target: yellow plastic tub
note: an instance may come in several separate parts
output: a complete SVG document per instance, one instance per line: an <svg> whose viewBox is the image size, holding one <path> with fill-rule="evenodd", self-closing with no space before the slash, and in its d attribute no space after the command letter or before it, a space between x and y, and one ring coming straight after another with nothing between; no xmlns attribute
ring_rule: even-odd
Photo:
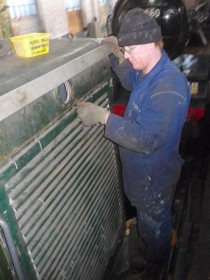
<svg viewBox="0 0 210 280"><path fill-rule="evenodd" d="M31 57L43 54L49 52L49 40L50 34L46 33L30 33L32 34L27 34L13 37L9 38L10 41L14 49L16 56L21 57Z"/></svg>

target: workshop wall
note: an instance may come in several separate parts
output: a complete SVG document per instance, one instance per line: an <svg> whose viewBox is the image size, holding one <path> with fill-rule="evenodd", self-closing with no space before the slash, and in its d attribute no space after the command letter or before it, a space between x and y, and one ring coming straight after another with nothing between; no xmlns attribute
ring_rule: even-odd
<svg viewBox="0 0 210 280"><path fill-rule="evenodd" d="M14 19L11 21L12 29L13 36L21 35L29 33L37 32L41 32L41 28L38 21L37 16L29 16L19 19Z"/></svg>
<svg viewBox="0 0 210 280"><path fill-rule="evenodd" d="M15 0L0 0L6 2L10 7L7 12L10 12L12 30L13 36L36 32L47 32L51 34L51 38L54 38L64 36L68 34L79 34L94 37L101 37L106 36L106 21L107 17L111 12L117 0L88 0L78 1L78 5L74 6L68 5L72 1L64 0L54 2L50 0L30 0L29 8L23 3L21 8L21 0L18 1L18 6ZM0 37L2 37L1 33Z"/></svg>
<svg viewBox="0 0 210 280"><path fill-rule="evenodd" d="M62 1L58 1L54 2L49 0L37 0L37 7L38 11L37 12L39 19L39 23L43 32L46 32L51 34L51 38L59 37L68 34L68 28L67 13L65 8L65 4L64 0Z"/></svg>

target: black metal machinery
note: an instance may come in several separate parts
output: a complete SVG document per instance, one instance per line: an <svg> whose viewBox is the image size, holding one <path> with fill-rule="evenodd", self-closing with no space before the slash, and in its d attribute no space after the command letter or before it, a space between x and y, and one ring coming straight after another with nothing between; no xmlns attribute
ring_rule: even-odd
<svg viewBox="0 0 210 280"><path fill-rule="evenodd" d="M161 27L162 31L165 48L168 52L171 57L173 58L182 53L183 50L188 40L189 36L189 31L187 14L185 6L181 0L170 0L172 1L164 0L150 0L148 1L144 0L140 1L136 0L131 1L128 0L118 1L115 7L112 18L112 31L115 36L120 28L121 21L124 16L130 9L134 8L139 7L143 8L146 12L157 20Z"/></svg>
<svg viewBox="0 0 210 280"><path fill-rule="evenodd" d="M199 4L194 6L191 8L186 8L186 6L182 0L118 0L114 8L113 12L108 18L107 24L108 34L116 36L119 30L122 19L129 10L134 8L139 7L145 10L148 14L156 19L160 25L162 30L163 37L164 47L171 58L173 59L183 53L185 47L191 38L193 34L197 34L200 40L203 45L207 44L207 38L209 37L209 33L208 29L210 21L209 18L209 5L210 5L208 0L204 1Z"/></svg>

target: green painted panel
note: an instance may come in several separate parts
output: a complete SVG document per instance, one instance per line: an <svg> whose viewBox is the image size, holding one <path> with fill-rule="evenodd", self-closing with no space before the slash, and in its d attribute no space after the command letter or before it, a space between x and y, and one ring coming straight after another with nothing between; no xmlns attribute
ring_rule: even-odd
<svg viewBox="0 0 210 280"><path fill-rule="evenodd" d="M21 266L28 279L52 280L65 279L83 280L102 279L110 258L114 251L123 228L124 220L124 213L118 166L114 145L104 138L104 128L99 124L88 128L83 126L77 115L75 105L78 99L93 102L104 107L108 107L110 87L110 71L106 61L103 59L90 66L79 74L67 79L65 85L51 90L0 122L1 140L3 144L0 150L0 213L7 223L17 250ZM71 98L69 103L65 104L61 102L60 97L61 91L65 96L65 89L68 85L71 90ZM78 55L80 51L85 52L85 48L90 48L90 43L83 48L74 52ZM62 76L62 66L60 75Z"/></svg>
<svg viewBox="0 0 210 280"><path fill-rule="evenodd" d="M42 97L38 99L34 102L25 107L15 114L0 122L0 139L1 143L0 150L0 160L2 161L7 158L10 154L14 152L19 148L21 144L28 140L56 118L61 114L70 108L75 104L78 99L85 95L90 95L96 86L104 83L104 79L109 77L107 68L104 67L104 63L99 63L99 64L92 66L91 69L84 71L84 76L76 77L72 78L69 82L72 86L73 90L73 98L71 103L66 106L63 105L59 99L58 90L56 89L46 94ZM83 77L86 76L86 79Z"/></svg>
<svg viewBox="0 0 210 280"><path fill-rule="evenodd" d="M74 107L69 107L69 109L38 134L38 142L30 141L13 156L13 162L8 161L1 170L0 185L7 191L2 202L4 214L20 252L24 269L33 276L33 269L39 279L59 279L61 271L67 275L71 275L72 279L93 279L97 273L103 274L119 234L122 228L123 215L122 202L120 198L120 194L118 175L113 144L103 138L103 127L99 125L89 128L85 128L78 119ZM87 101L95 102L104 107L108 105L108 82L83 98ZM30 271L30 262L33 266ZM30 261L26 256L30 256ZM90 263L94 263L93 268Z"/></svg>

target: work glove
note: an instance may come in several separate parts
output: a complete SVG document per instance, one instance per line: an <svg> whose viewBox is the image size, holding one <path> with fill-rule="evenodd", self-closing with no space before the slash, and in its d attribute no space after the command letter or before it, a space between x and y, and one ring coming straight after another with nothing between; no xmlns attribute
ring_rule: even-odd
<svg viewBox="0 0 210 280"><path fill-rule="evenodd" d="M117 37L113 36L108 36L110 37L107 37L101 41L101 45L105 45L109 47L110 50L117 58L118 56L119 62L120 65L124 60L124 56L122 52L120 50L120 46L119 48Z"/></svg>
<svg viewBox="0 0 210 280"><path fill-rule="evenodd" d="M105 109L95 104L88 102L77 102L77 108L78 106L77 112L78 116L85 126L89 126L93 125L97 123L105 124L109 114L109 112Z"/></svg>

